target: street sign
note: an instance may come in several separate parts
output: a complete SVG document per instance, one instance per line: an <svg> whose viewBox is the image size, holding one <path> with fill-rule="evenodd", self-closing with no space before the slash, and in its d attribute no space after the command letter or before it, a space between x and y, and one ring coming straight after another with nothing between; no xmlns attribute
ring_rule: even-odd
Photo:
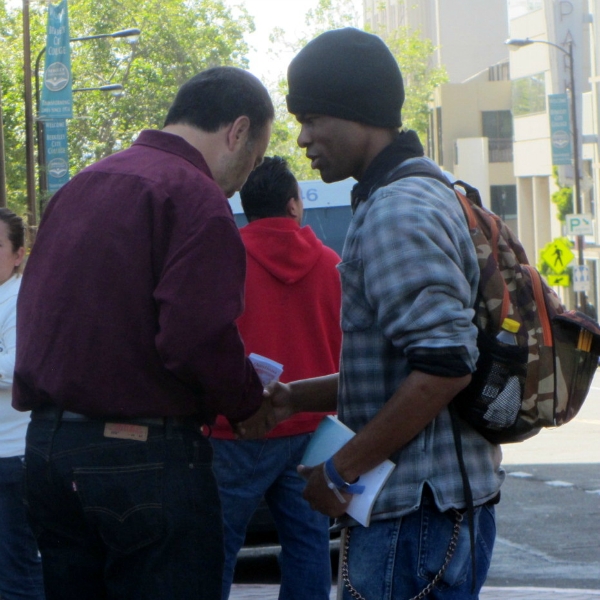
<svg viewBox="0 0 600 600"><path fill-rule="evenodd" d="M573 292L582 292L589 293L590 289L590 277L589 268L584 265L577 265L573 267Z"/></svg>
<svg viewBox="0 0 600 600"><path fill-rule="evenodd" d="M569 105L566 92L557 94L552 94L548 96L548 108L550 120L552 160L552 165L570 165L572 160L572 146L571 142L572 136L570 124Z"/></svg>
<svg viewBox="0 0 600 600"><path fill-rule="evenodd" d="M43 120L50 119L65 119L73 117L72 84L69 25L67 0L63 0L58 4L48 3L48 18L43 86L41 92L40 105L38 118Z"/></svg>
<svg viewBox="0 0 600 600"><path fill-rule="evenodd" d="M44 122L45 154L45 162L47 170L48 191L53 193L69 181L69 171L67 133L66 119L53 119Z"/></svg>
<svg viewBox="0 0 600 600"><path fill-rule="evenodd" d="M554 286L569 287L571 282L570 281L570 277L568 273L564 273L556 276L556 274L546 276L547 281L550 286Z"/></svg>
<svg viewBox="0 0 600 600"><path fill-rule="evenodd" d="M567 229L568 235L593 235L593 219L591 214L570 214L566 215Z"/></svg>
<svg viewBox="0 0 600 600"><path fill-rule="evenodd" d="M574 255L567 241L560 238L557 238L545 246L541 254L542 259L550 268L555 274L562 274L567 268L570 262L574 259Z"/></svg>

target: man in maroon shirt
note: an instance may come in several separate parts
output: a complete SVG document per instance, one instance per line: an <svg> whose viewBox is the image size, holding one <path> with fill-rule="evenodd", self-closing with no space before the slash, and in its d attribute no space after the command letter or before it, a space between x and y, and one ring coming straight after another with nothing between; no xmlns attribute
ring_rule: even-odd
<svg viewBox="0 0 600 600"><path fill-rule="evenodd" d="M234 423L255 414L261 403L262 386L245 353L235 322L242 312L246 254L226 199L242 187L250 171L260 164L269 140L274 110L266 89L253 75L233 67L219 67L202 72L181 87L161 131L143 131L131 147L86 168L55 194L47 208L23 280L18 305L18 342L13 405L20 410L33 410L26 448L26 498L42 556L48 600L219 598L223 558L221 515L208 441L199 433L199 425L212 422L219 413Z"/></svg>

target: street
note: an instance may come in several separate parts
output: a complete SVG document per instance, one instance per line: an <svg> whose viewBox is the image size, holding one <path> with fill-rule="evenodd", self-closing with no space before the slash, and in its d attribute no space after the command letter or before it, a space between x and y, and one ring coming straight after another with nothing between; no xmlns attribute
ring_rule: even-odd
<svg viewBox="0 0 600 600"><path fill-rule="evenodd" d="M600 370L596 375L590 392L580 412L572 422L554 430L544 430L530 441L503 447L507 478L502 490L502 500L497 508L497 537L492 564L487 583L492 586L519 585L550 587L600 589Z"/></svg>
<svg viewBox="0 0 600 600"><path fill-rule="evenodd" d="M579 415L571 423L554 430L544 430L535 437L522 443L502 447L507 478L502 488L502 499L497 508L497 539L486 588L505 587L551 588L600 590L600 369ZM261 552L246 552L240 560L236 573L237 593L250 584L277 582L277 564L274 555L257 557Z"/></svg>

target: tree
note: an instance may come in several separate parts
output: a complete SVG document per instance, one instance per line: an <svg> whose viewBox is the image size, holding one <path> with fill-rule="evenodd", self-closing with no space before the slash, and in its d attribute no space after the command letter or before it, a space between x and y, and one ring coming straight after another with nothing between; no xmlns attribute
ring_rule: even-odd
<svg viewBox="0 0 600 600"><path fill-rule="evenodd" d="M74 118L68 121L69 152L71 175L95 161L129 145L142 128L161 128L167 111L179 86L202 69L220 65L247 67L245 33L254 30L253 20L243 9L231 9L221 0L71 0L68 7L71 37L108 33L131 27L138 27L142 31L138 44L129 46L126 41L111 38L71 43L73 88L96 87L109 83L121 83L126 92L120 99L101 92L74 93ZM7 137L7 174L10 204L23 214L25 205L23 85L21 10L5 11L0 5L0 26L3 103L6 130L11 129L11 135ZM32 73L37 55L44 46L47 17L46 2L39 0L31 3L31 21Z"/></svg>
<svg viewBox="0 0 600 600"><path fill-rule="evenodd" d="M430 104L436 87L448 81L448 76L444 67L435 67L431 65L430 59L436 49L431 40L422 38L420 31L410 31L407 27L397 28L386 41L397 61L402 72L406 96L402 111L402 117L403 125L416 131L423 141L427 133L429 122Z"/></svg>
<svg viewBox="0 0 600 600"><path fill-rule="evenodd" d="M552 202L556 205L558 210L557 215L558 220L564 223L566 220L566 215L573 213L573 187L562 187L560 184L558 174L558 169L555 165L553 168L553 177L555 184L558 189L551 196Z"/></svg>
<svg viewBox="0 0 600 600"><path fill-rule="evenodd" d="M5 165L7 185L7 200L8 206L20 215L25 214L27 203L25 191L26 172L25 161L25 109L23 101L23 84L21 23L20 14L6 10L3 2L0 6L0 75L2 112L3 116L3 130L5 145Z"/></svg>

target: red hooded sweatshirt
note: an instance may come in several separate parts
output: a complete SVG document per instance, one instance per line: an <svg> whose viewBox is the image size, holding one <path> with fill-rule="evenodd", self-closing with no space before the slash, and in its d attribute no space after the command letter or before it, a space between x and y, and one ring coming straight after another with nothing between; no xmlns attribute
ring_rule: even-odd
<svg viewBox="0 0 600 600"><path fill-rule="evenodd" d="M340 261L339 256L331 249L323 245L309 226L301 227L290 217L276 217L255 220L240 230L247 254L247 270L245 288L245 310L237 323L244 341L246 354L256 353L283 364L283 372L279 380L285 383L296 380L326 375L338 372L341 343L340 315L341 299L341 284L336 266ZM313 432L325 413L300 413L278 425L266 437L278 437ZM211 434L216 438L233 439L232 431L225 417L219 416Z"/></svg>

